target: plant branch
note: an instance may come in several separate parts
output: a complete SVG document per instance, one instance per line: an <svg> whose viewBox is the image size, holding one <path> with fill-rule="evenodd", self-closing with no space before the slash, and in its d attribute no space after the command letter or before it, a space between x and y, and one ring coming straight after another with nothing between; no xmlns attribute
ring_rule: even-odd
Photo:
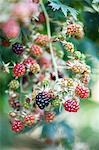
<svg viewBox="0 0 99 150"><path fill-rule="evenodd" d="M45 7L43 3L43 0L40 0L40 3L43 11L46 19L47 31L47 33L50 40L51 38L51 33L50 24L50 20L47 12ZM51 40L49 43L49 44L51 55L54 69L55 72L56 80L58 80L58 73L57 66L54 54Z"/></svg>

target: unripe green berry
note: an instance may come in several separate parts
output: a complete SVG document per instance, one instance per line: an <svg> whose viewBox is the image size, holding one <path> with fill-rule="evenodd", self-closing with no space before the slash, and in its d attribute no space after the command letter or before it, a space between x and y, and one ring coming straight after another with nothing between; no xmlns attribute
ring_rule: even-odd
<svg viewBox="0 0 99 150"><path fill-rule="evenodd" d="M52 101L52 106L55 107L59 107L60 105L61 100L58 98L54 99Z"/></svg>
<svg viewBox="0 0 99 150"><path fill-rule="evenodd" d="M82 54L81 53L80 51L75 51L74 56L79 59L80 59Z"/></svg>
<svg viewBox="0 0 99 150"><path fill-rule="evenodd" d="M12 80L9 84L9 88L15 90L19 88L19 82L16 80Z"/></svg>
<svg viewBox="0 0 99 150"><path fill-rule="evenodd" d="M86 56L83 54L81 54L81 60L85 60Z"/></svg>
<svg viewBox="0 0 99 150"><path fill-rule="evenodd" d="M30 103L24 102L23 107L27 109L29 109L30 105L28 104Z"/></svg>

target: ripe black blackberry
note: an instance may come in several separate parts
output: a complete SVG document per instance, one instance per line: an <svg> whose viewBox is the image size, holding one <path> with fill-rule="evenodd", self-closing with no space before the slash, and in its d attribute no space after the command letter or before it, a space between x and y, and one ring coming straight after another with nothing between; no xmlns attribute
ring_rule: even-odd
<svg viewBox="0 0 99 150"><path fill-rule="evenodd" d="M18 43L13 44L12 46L12 50L15 54L20 55L23 53L24 49L22 45L23 44L21 44L17 42Z"/></svg>
<svg viewBox="0 0 99 150"><path fill-rule="evenodd" d="M43 91L45 92L40 92L36 97L36 103L40 109L44 109L45 107L49 105L51 99L51 95L47 92Z"/></svg>

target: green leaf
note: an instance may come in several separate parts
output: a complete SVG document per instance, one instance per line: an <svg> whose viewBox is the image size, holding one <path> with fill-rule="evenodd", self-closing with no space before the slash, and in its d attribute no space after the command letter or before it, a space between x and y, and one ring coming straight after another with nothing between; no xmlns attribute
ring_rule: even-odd
<svg viewBox="0 0 99 150"><path fill-rule="evenodd" d="M68 9L67 8L65 5L62 5L61 9L64 15L67 16Z"/></svg>
<svg viewBox="0 0 99 150"><path fill-rule="evenodd" d="M53 11L58 10L61 8L60 4L58 3L61 3L57 0L49 0L50 4L48 5L52 7Z"/></svg>
<svg viewBox="0 0 99 150"><path fill-rule="evenodd" d="M52 7L53 11L61 9L61 10L65 16L66 17L68 12L75 18L73 19L77 19L77 15L78 13L74 8L67 6L63 4L58 0L49 0L50 4L48 5Z"/></svg>
<svg viewBox="0 0 99 150"><path fill-rule="evenodd" d="M77 19L77 16L78 12L73 8L68 6L64 6L68 8L67 9L71 14L74 18L75 19Z"/></svg>

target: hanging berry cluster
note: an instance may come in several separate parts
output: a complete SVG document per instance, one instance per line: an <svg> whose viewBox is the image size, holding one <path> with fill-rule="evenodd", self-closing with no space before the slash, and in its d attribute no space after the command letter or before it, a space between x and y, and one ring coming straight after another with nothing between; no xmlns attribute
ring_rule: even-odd
<svg viewBox="0 0 99 150"><path fill-rule="evenodd" d="M27 127L32 128L40 122L44 121L48 123L54 120L58 110L59 112L63 109L69 112L77 112L81 106L79 104L81 99L85 99L89 97L90 93L88 86L90 79L90 72L91 74L90 68L85 62L85 55L76 49L72 42L71 43L71 38L76 38L77 40L83 38L84 34L83 25L77 21L70 17L69 16L65 24L61 27L59 32L51 36L50 25L48 15L42 2L41 6L43 5L42 10L43 8L44 14L43 20L47 25L47 34L41 34L37 29L39 22L32 18L31 24L33 21L35 31L30 31L31 40L24 45L20 42L16 42L12 44L12 49L13 53L20 57L17 63L13 64L11 72L13 76L13 80L10 81L9 86L8 92L9 96L9 101L8 99L9 104L12 108L12 112L9 113L12 130L15 132L19 132L24 131ZM57 51L56 43L61 45L60 51ZM67 56L68 60L64 61L63 56L64 52Z"/></svg>

